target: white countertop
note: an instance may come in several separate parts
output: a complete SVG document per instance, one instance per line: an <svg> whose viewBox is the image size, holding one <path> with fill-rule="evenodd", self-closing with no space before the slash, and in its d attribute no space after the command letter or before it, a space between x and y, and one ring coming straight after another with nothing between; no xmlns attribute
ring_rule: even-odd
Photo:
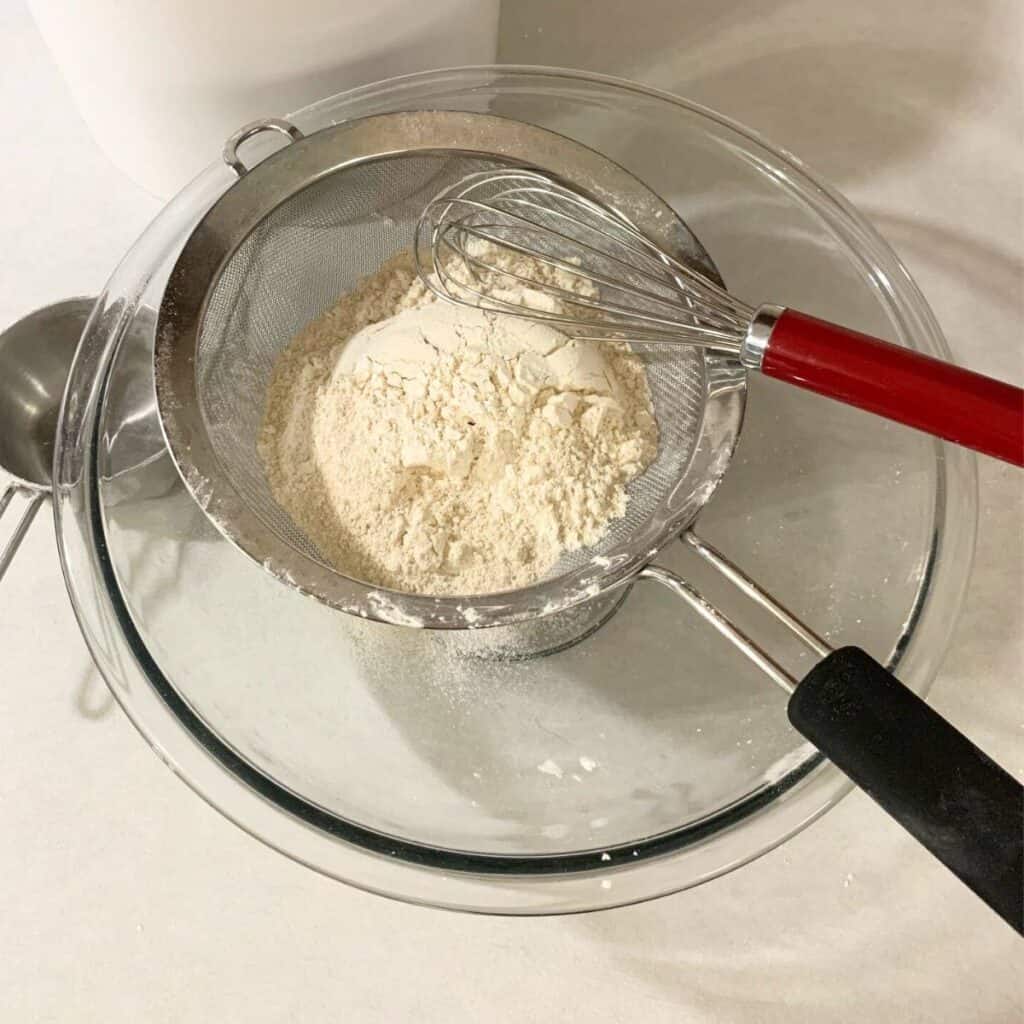
<svg viewBox="0 0 1024 1024"><path fill-rule="evenodd" d="M1014 1021L1024 1015L1023 946L1005 925L858 792L806 831L750 866L695 890L633 908L571 918L518 920L475 917L409 907L347 888L292 863L235 828L171 775L116 707L91 665L63 587L50 522L41 515L0 590L0 906L0 1017L12 1021L562 1021ZM635 77L719 109L803 157L856 203L895 246L928 297L959 360L992 375L1022 381L1024 200L1024 8L1015 0L933 5L926 0L754 3L505 0L501 59L582 67ZM5 146L0 179L0 323L70 294L94 294L159 205L111 166L93 143L20 0L0 5ZM1022 660L1022 475L982 458L980 534L967 604L931 698L936 707L1012 771L1024 770L1024 664Z"/></svg>

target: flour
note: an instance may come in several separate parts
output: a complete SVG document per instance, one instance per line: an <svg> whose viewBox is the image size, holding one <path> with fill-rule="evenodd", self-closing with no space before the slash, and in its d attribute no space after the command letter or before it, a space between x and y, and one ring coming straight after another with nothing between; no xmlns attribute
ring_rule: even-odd
<svg viewBox="0 0 1024 1024"><path fill-rule="evenodd" d="M274 497L338 570L372 584L425 594L476 594L519 587L542 579L563 553L596 543L627 506L626 485L655 458L657 433L643 364L624 346L572 341L553 327L438 301L419 281L406 257L384 266L296 336L281 353L272 376L259 448ZM513 300L551 303L547 296L526 295L504 282ZM578 278L551 268L559 285L579 290Z"/></svg>

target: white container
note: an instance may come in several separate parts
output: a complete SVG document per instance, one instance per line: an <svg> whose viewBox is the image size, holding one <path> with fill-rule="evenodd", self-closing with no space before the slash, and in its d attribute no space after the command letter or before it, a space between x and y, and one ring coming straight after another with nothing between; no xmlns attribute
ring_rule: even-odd
<svg viewBox="0 0 1024 1024"><path fill-rule="evenodd" d="M174 194L218 154L226 137L247 121L281 115L348 88L401 73L462 64L492 63L496 52L499 0L134 0L28 0L36 22L67 81L79 111L111 160L142 186L163 199Z"/></svg>

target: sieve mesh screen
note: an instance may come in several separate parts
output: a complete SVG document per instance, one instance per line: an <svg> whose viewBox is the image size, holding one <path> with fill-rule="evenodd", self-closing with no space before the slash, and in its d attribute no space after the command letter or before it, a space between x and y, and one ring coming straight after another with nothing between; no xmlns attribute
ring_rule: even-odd
<svg viewBox="0 0 1024 1024"><path fill-rule="evenodd" d="M207 299L197 342L195 372L199 408L219 465L250 510L287 545L326 564L316 546L273 499L257 449L267 390L276 358L296 333L393 256L412 247L416 223L424 207L437 193L475 171L499 166L501 162L452 152L386 156L337 171L293 195L264 218L228 259ZM546 579L572 574L596 556L608 557L634 543L639 535L658 537L660 525L672 517L676 489L685 475L701 425L707 390L704 359L699 353L674 345L643 345L635 350L645 363L660 436L657 458L630 486L628 510L594 547L565 554Z"/></svg>

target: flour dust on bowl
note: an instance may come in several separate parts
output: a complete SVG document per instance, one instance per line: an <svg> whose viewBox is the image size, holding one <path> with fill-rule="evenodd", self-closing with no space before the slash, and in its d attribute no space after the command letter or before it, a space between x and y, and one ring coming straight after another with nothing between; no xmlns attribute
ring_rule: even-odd
<svg viewBox="0 0 1024 1024"><path fill-rule="evenodd" d="M356 157L361 130L425 110L511 121L562 141L525 161L559 174L558 154L585 152L623 176L621 194L641 196L653 231L669 232L673 250L704 261L740 293L762 292L940 356L946 350L927 308L898 262L864 222L800 168L743 130L702 110L633 85L560 72L495 67L411 76L336 97L287 118L302 136L242 175L216 163L168 206L122 263L99 303L72 379L60 430L55 507L68 586L97 662L132 720L192 787L250 833L318 871L374 891L439 906L505 913L563 912L619 905L689 887L741 864L785 839L839 799L848 785L788 727L781 694L688 608L638 574L660 542L659 566L696 586L795 675L809 656L773 619L733 589L693 548L652 532L650 545L623 543L621 566L585 558L535 585L483 602L491 629L471 629L457 597L401 596L340 576L292 536L259 490L261 467L214 448L217 424L259 417L260 410L205 408L205 422L165 424L171 449L191 444L201 477L141 501L110 471L118 456L118 394L139 345L160 347L163 339L126 330L174 301L185 329L202 345L202 298L175 269L197 225L245 198L253 230L208 265L208 274L242 266L232 254L317 239L322 252L343 241L351 225L328 200L328 178ZM840 636L874 652L920 693L933 676L969 570L975 510L973 462L965 453L754 379L746 405L743 439L701 519L701 533L825 637ZM330 270L303 289L287 288L288 258L267 277L262 271L210 320L278 316L278 347L355 283ZM732 360L701 361L699 437L727 443L693 444L675 478L684 480L698 460L730 449L743 407L744 377ZM413 228L423 203L442 187L435 138L407 183L407 203L367 222L365 274L393 254L395 223ZM236 348L241 382L269 373L277 350ZM269 203L261 191L277 167L317 178ZM545 657L479 658L460 644L506 631L497 646ZM705 495L663 495L667 518L682 531ZM520 633L561 615L584 617L543 640ZM162 361L158 388L196 386ZM503 154L478 138L457 163ZM318 179L310 153L333 149L331 173ZM292 311L269 306L275 293L304 305ZM410 629L399 624L406 615L440 629ZM867 504L877 511L868 523L848 511ZM213 359L203 372L228 372Z"/></svg>

